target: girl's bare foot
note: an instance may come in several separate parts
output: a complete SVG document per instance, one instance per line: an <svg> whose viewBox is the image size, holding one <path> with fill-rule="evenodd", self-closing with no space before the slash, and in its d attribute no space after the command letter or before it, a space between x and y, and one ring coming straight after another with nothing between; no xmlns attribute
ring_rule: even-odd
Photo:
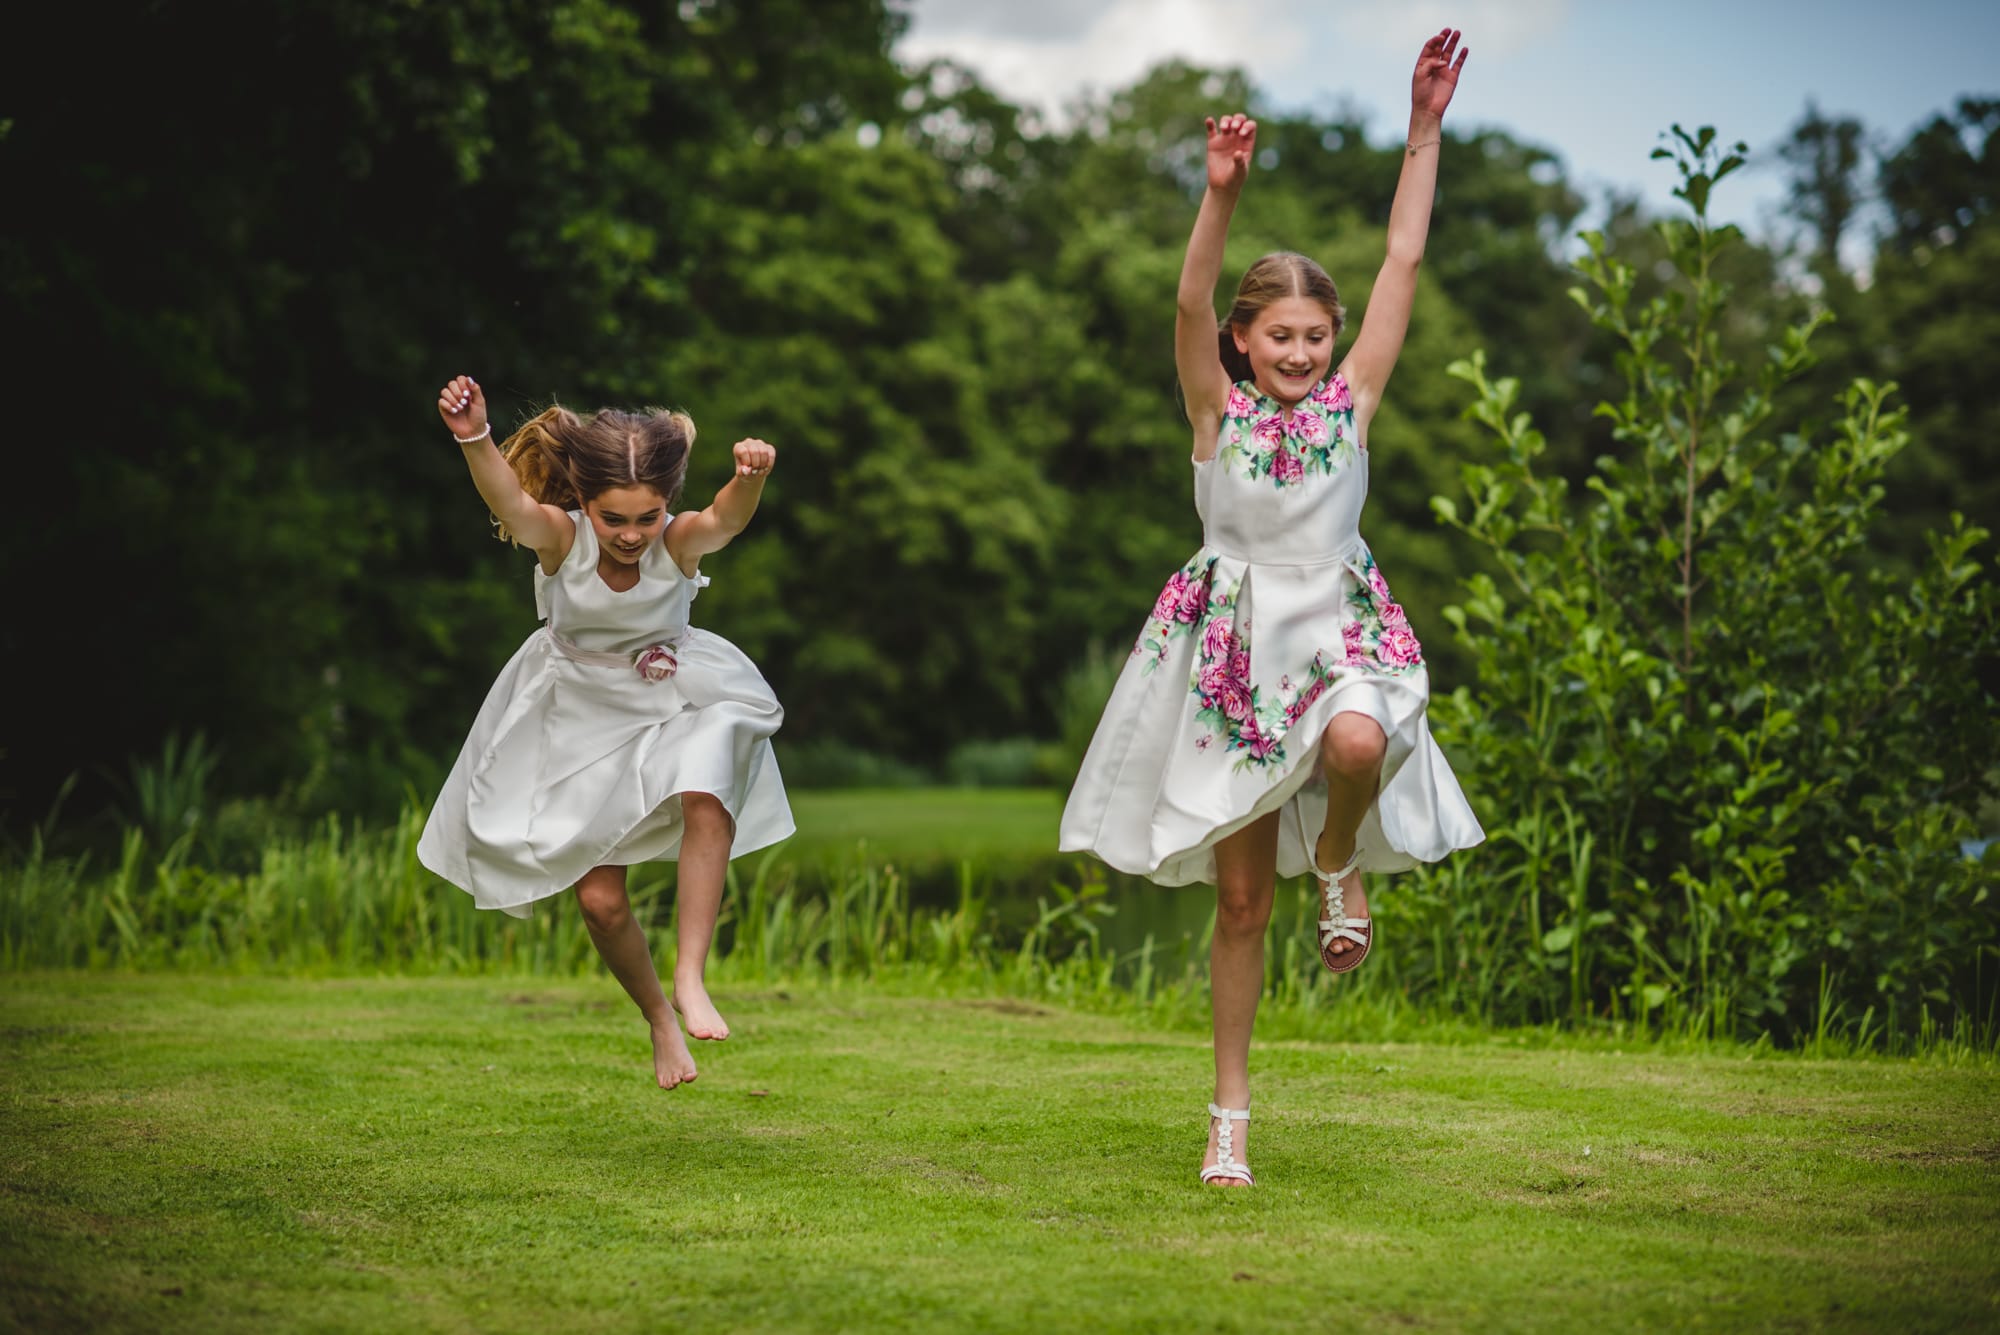
<svg viewBox="0 0 2000 1335"><path fill-rule="evenodd" d="M1361 919L1367 916L1367 901L1361 873L1357 870L1340 881L1343 893L1344 913L1349 919ZM1322 832L1315 846L1316 867L1326 874L1338 868L1354 855L1354 841L1350 838L1338 855L1328 835ZM1360 947L1344 938L1336 938L1330 945L1331 952L1337 956Z"/></svg>
<svg viewBox="0 0 2000 1335"><path fill-rule="evenodd" d="M676 976L673 992L673 1004L683 1017L689 1035L698 1040L720 1041L728 1038L730 1031L727 1024L713 1005L700 979L687 980Z"/></svg>
<svg viewBox="0 0 2000 1335"><path fill-rule="evenodd" d="M664 1023L650 1026L657 1082L662 1089L670 1089L697 1078L698 1072L681 1032L670 1014Z"/></svg>

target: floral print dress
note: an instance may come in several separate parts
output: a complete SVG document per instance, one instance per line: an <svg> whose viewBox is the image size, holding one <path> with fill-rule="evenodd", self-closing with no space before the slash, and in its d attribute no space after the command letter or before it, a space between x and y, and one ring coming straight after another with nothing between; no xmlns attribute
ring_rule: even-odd
<svg viewBox="0 0 2000 1335"><path fill-rule="evenodd" d="M1318 767L1319 740L1336 712L1357 711L1380 724L1388 741L1379 794L1358 835L1363 870L1396 871L1477 843L1485 836L1425 723L1428 681L1421 645L1358 530L1367 488L1367 456L1346 382L1337 372L1289 414L1247 381L1231 389L1213 457L1195 464L1195 504L1204 524L1204 545L1164 586L1114 690L1063 814L1061 848L1091 853L1117 868L1169 885L1215 880L1214 843L1271 811L1282 811L1278 873L1302 875L1324 822L1326 789Z"/></svg>

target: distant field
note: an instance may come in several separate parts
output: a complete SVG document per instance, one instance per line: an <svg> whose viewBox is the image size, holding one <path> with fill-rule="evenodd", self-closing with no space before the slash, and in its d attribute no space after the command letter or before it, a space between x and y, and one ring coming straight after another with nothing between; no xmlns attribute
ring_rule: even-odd
<svg viewBox="0 0 2000 1335"><path fill-rule="evenodd" d="M783 846L782 859L820 862L851 857L864 840L870 857L916 863L973 861L1029 861L1057 855L1055 837L1065 794L1049 789L926 788L795 791L789 794L799 832Z"/></svg>

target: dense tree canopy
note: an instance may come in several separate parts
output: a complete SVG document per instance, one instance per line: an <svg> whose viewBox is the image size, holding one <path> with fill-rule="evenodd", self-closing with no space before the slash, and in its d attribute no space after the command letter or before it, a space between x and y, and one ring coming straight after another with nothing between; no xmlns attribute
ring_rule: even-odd
<svg viewBox="0 0 2000 1335"><path fill-rule="evenodd" d="M34 818L65 774L112 771L178 730L218 742L225 786L365 809L434 783L499 662L532 624L527 558L498 544L429 403L445 375L479 374L504 426L547 402L683 405L701 427L688 497L698 505L726 475L726 443L752 433L778 444L781 463L751 533L714 559L698 617L756 657L791 710L786 733L929 761L971 737L1053 736L1060 677L1091 645L1125 641L1162 580L1198 541L1171 358L1171 300L1196 197L1203 112L1260 101L1239 73L1168 65L1051 129L949 63L904 71L888 56L900 19L882 0L596 0L560 6L234 2L36 12L37 41L8 41L0 171L11 204L0 264L29 489L9 529L8 570L20 601L1 635L20 676L3 777L13 819ZM1421 623L1486 556L1428 514L1473 436L1446 365L1482 346L1547 433L1550 466L1581 479L1611 433L1590 411L1614 376L1615 352L1568 296L1567 239L1587 206L1551 151L1490 130L1451 138L1413 331L1375 433L1370 537ZM2000 247L1992 223L1997 103L1967 101L1874 165L1855 165L1860 134L1824 124L1795 156L1819 237L1856 225L1847 190L1874 191L1888 220L1867 283L1823 289L1843 323L1802 393L1824 396L1858 370L1900 381L1913 411L1897 543L1911 557L1951 508L1994 522L2000 461L1978 370L2000 343ZM1399 157L1350 120L1269 113L1224 278L1272 247L1320 256L1358 312L1377 267ZM1752 349L1809 300L1771 251L1738 248L1726 340ZM1652 243L1646 219L1626 205L1606 228L1633 255ZM1472 670L1438 625L1432 654L1444 686Z"/></svg>

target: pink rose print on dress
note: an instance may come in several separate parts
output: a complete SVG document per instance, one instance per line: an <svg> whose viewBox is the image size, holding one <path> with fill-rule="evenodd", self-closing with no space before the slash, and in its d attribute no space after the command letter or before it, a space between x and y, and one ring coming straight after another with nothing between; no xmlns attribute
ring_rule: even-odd
<svg viewBox="0 0 2000 1335"><path fill-rule="evenodd" d="M1250 656L1247 650L1238 647L1230 655L1228 662L1228 675L1235 681L1247 684L1250 676Z"/></svg>
<svg viewBox="0 0 2000 1335"><path fill-rule="evenodd" d="M1343 625L1343 641L1344 661L1349 664L1356 664L1366 660L1365 633L1361 624L1356 621L1349 621Z"/></svg>
<svg viewBox="0 0 2000 1335"><path fill-rule="evenodd" d="M1153 613L1154 619L1161 621L1171 621L1176 618L1177 610L1189 581L1185 572L1176 572L1163 589L1156 603Z"/></svg>
<svg viewBox="0 0 2000 1335"><path fill-rule="evenodd" d="M1259 449L1268 452L1280 448L1285 440L1285 425L1281 416L1274 413L1259 420L1252 429L1252 439Z"/></svg>
<svg viewBox="0 0 2000 1335"><path fill-rule="evenodd" d="M1381 616L1385 632L1392 629L1408 629L1407 613L1399 604L1391 602L1381 609Z"/></svg>
<svg viewBox="0 0 2000 1335"><path fill-rule="evenodd" d="M1378 643L1378 654L1385 663L1399 667L1414 665L1422 661L1421 647L1416 637L1406 624L1397 627L1385 629Z"/></svg>
<svg viewBox="0 0 2000 1335"><path fill-rule="evenodd" d="M1327 443L1329 436L1326 422L1317 414L1301 410L1294 413L1289 434L1297 442L1306 446L1320 446Z"/></svg>
<svg viewBox="0 0 2000 1335"><path fill-rule="evenodd" d="M1232 386L1225 407L1225 416L1229 418L1249 418L1256 410L1254 402L1240 387Z"/></svg>
<svg viewBox="0 0 2000 1335"><path fill-rule="evenodd" d="M1305 692L1301 693L1299 705L1301 714L1324 695L1329 679L1323 675L1316 675L1314 680Z"/></svg>
<svg viewBox="0 0 2000 1335"><path fill-rule="evenodd" d="M1233 722L1240 723L1252 715L1252 697L1246 682L1232 679L1224 683L1220 696L1220 703L1224 714Z"/></svg>
<svg viewBox="0 0 2000 1335"><path fill-rule="evenodd" d="M1241 739L1252 759L1260 762L1267 760L1280 744L1280 739L1272 737L1261 730L1256 719L1252 717L1245 722L1241 732Z"/></svg>
<svg viewBox="0 0 2000 1335"><path fill-rule="evenodd" d="M1218 618L1210 622L1204 634L1202 651L1204 659L1215 660L1226 663L1236 644L1236 638L1229 623Z"/></svg>
<svg viewBox="0 0 2000 1335"><path fill-rule="evenodd" d="M1214 592L1212 588L1214 559L1202 553L1169 578L1156 599L1151 616L1142 631L1133 652L1134 657L1142 659L1141 672L1148 675L1167 662L1175 639L1197 627L1207 611ZM1226 592L1219 597L1224 604L1229 600Z"/></svg>
<svg viewBox="0 0 2000 1335"><path fill-rule="evenodd" d="M1207 662L1200 668L1197 677L1197 689L1205 704L1212 703L1222 692L1228 681L1226 669L1223 664L1216 662Z"/></svg>
<svg viewBox="0 0 2000 1335"><path fill-rule="evenodd" d="M678 668L677 658L666 644L657 644L640 651L635 658L635 668L640 676L648 682L657 682L673 676Z"/></svg>
<svg viewBox="0 0 2000 1335"><path fill-rule="evenodd" d="M1387 603L1392 601L1391 593L1377 566L1369 565L1367 578L1369 586L1379 603Z"/></svg>
<svg viewBox="0 0 2000 1335"><path fill-rule="evenodd" d="M1288 449L1280 448L1273 457L1271 471L1272 477L1280 483L1288 483L1300 481L1304 475L1303 463L1299 456Z"/></svg>
<svg viewBox="0 0 2000 1335"><path fill-rule="evenodd" d="M1351 410L1352 404L1349 388L1343 377L1337 375L1317 388L1312 396L1314 402L1319 403L1336 412L1343 412Z"/></svg>
<svg viewBox="0 0 2000 1335"><path fill-rule="evenodd" d="M1205 579L1201 581L1185 581L1181 587L1177 606L1174 610L1174 618L1181 622L1191 624L1198 621L1208 599L1208 587Z"/></svg>

